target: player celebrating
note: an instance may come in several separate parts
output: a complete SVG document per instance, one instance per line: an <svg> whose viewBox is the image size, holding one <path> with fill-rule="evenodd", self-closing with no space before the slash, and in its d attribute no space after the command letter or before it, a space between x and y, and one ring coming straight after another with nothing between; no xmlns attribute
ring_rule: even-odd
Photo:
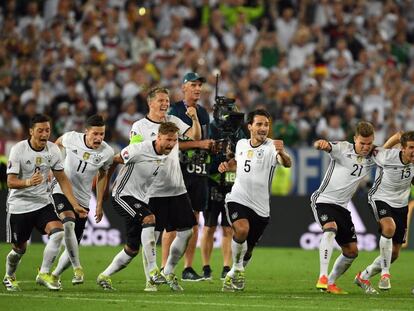
<svg viewBox="0 0 414 311"><path fill-rule="evenodd" d="M148 206L148 191L157 175L158 175L163 166L168 165L167 156L170 153L178 159L178 127L173 123L167 122L160 125L156 141L147 140L141 143L129 145L113 158L115 164L121 163L125 164L116 180L112 195L113 206L120 215L125 218L126 222L127 241L124 249L115 256L112 262L97 278L97 283L104 289L109 290L113 289L110 276L120 270L126 267L138 253L140 240L143 247L143 252L147 261L149 273L149 282L153 285L166 281L160 274L159 270L156 264L156 244L154 231L155 225L155 218Z"/></svg>
<svg viewBox="0 0 414 311"><path fill-rule="evenodd" d="M7 241L12 244L12 249L7 256L6 265L6 273L2 282L8 291L16 291L20 290L15 274L19 263L26 250L27 243L35 226L42 234L48 234L49 238L43 254L43 261L39 272L36 278L36 282L52 290L60 290L60 284L54 282L50 274L50 269L59 251L60 245L64 235L62 224L55 212L50 197L48 187L48 175L51 170L66 197L76 210L83 211L74 197L70 183L64 172L59 149L56 145L49 141L51 127L49 118L44 115L36 115L31 119L30 132L30 138L20 142L13 146L10 153L7 171L7 183L10 190L7 201ZM80 217L86 217L86 213L80 213Z"/></svg>
<svg viewBox="0 0 414 311"><path fill-rule="evenodd" d="M243 290L245 285L244 269L251 258L253 249L261 237L269 221L270 215L270 187L276 165L280 164L286 167L292 166L290 156L285 152L283 141L279 140L272 140L267 138L270 124L270 115L267 111L259 109L248 114L248 128L251 138L239 140L236 146L235 157L227 162L222 162L219 167L219 172L236 171L236 178L230 193L226 195L226 215L233 228L234 232L231 248L232 252L233 265L223 281L223 291ZM269 192L263 192L266 188Z"/></svg>
<svg viewBox="0 0 414 311"><path fill-rule="evenodd" d="M374 134L374 127L369 122L359 122L357 126L353 144L345 141L341 142L329 142L325 140L319 140L314 143L315 148L329 153L331 161L327 171L319 188L311 195L311 205L315 219L322 227L323 233L320 245L320 274L316 288L335 294L347 294L342 289L336 286L335 282L351 265L358 254L357 239L350 212L347 207L361 180L365 178L375 163L372 158L371 152L373 148ZM334 238L343 250L335 262L331 272L328 278L328 268L333 249Z"/></svg>
<svg viewBox="0 0 414 311"><path fill-rule="evenodd" d="M197 223L191 207L191 203L184 183L179 161L179 158L174 153L167 157L166 163L164 167L160 169L148 195L150 198L149 205L156 218L155 239L157 242L160 232L165 229L167 232L178 231L171 245L168 258L163 272L171 289L175 291L181 291L182 287L178 283L177 279L174 273L175 267L185 251L192 233L192 227ZM179 136L197 140L201 139L201 130L197 115L195 107L187 107L187 113L193 122L191 127L176 117L171 115L166 115L170 105L169 97L169 93L167 89L158 87L151 90L148 95L149 114L144 118L134 123L131 130L131 140L140 142L148 140L152 141L158 131L159 126L164 122L173 122L179 129ZM146 274L147 280L145 291L156 291L157 289L149 280L150 278L149 271L145 254L143 254L144 268Z"/></svg>
<svg viewBox="0 0 414 311"><path fill-rule="evenodd" d="M402 134L398 133L391 138L384 146L389 144L394 145L392 139L398 140L400 136L401 149L376 149L373 158L378 167L376 172L375 181L368 195L369 201L376 219L380 226L381 231L381 235L379 243L380 255L361 273L356 276L354 282L368 293L376 292L372 287L369 279L373 276L381 272L381 277L378 286L380 290L387 290L391 288L390 277L390 265L398 258L401 247L405 241L407 228L408 200L414 171L414 131Z"/></svg>
<svg viewBox="0 0 414 311"><path fill-rule="evenodd" d="M55 142L60 148L64 148L66 153L66 157L64 161L64 168L67 175L72 184L74 194L78 202L83 208L79 213L84 213L88 208L91 195L91 190L93 178L98 174L97 188L96 222L100 221L103 215L103 211L102 207L104 190L107 182L107 171L112 163L114 152L112 148L104 141L105 131L105 124L103 118L98 115L93 115L87 119L85 133L70 132L66 133ZM64 195L60 186L55 179L52 183L53 198L56 211L62 221L65 235L65 250L59 259L58 265L52 273L54 280L58 282L61 274L71 263L74 270L74 275L71 283L75 285L83 283L84 279L84 275L83 270L80 264L78 245L81 241L87 218L80 218L78 212L72 206Z"/></svg>

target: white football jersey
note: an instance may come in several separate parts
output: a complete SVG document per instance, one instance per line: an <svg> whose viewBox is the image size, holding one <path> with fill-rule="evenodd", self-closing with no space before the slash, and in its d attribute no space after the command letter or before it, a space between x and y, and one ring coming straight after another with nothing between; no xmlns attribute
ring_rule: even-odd
<svg viewBox="0 0 414 311"><path fill-rule="evenodd" d="M318 190L313 193L311 197L312 207L316 203L329 203L339 205L346 209L349 202L356 191L361 180L366 177L375 163L371 155L364 157L355 153L354 144L344 141L342 142L330 142L332 149L329 155L331 159L329 166Z"/></svg>
<svg viewBox="0 0 414 311"><path fill-rule="evenodd" d="M271 139L267 139L264 143L256 147L252 147L249 139L242 139L237 142L235 154L235 159L237 163L236 177L230 193L226 195L226 202L235 202L250 208L260 216L265 217L269 217L270 213L270 191L274 172L277 164L277 152Z"/></svg>
<svg viewBox="0 0 414 311"><path fill-rule="evenodd" d="M187 192L184 182L180 165L178 152L171 152L168 156L165 165L160 170L152 185L148 195L151 197L162 197L177 196ZM141 136L142 140L155 140L157 136L159 127L161 123L152 121L147 117L134 123L131 130L131 137L137 135ZM166 122L172 122L178 126L179 130L179 136L182 138L190 126L185 123L180 119L171 115L166 115Z"/></svg>
<svg viewBox="0 0 414 311"><path fill-rule="evenodd" d="M7 201L7 211L11 214L21 214L37 210L51 203L50 189L48 181L48 176L50 169L60 171L64 169L59 148L53 142L48 142L43 151L37 151L32 148L28 140L24 140L13 146L10 153L7 170L7 174L15 174L20 179L30 179L35 172L40 171L43 177L43 181L40 185L19 189L10 189Z"/></svg>
<svg viewBox="0 0 414 311"><path fill-rule="evenodd" d="M403 164L401 156L401 149L390 149L376 148L373 158L378 166L376 172L375 181L372 188L369 192L368 197L370 202L377 200L383 201L395 208L399 208L407 206L410 193L411 182L414 172L414 164Z"/></svg>
<svg viewBox="0 0 414 311"><path fill-rule="evenodd" d="M67 176L71 182L75 198L82 207L88 208L91 195L93 179L101 168L107 171L112 164L114 153L113 149L106 142L102 142L101 146L97 149L92 149L86 146L86 134L71 131L66 133L62 137L62 144L65 149L66 156L64 160L64 169ZM60 186L55 179L52 182L52 191L54 194L58 193L63 194Z"/></svg>
<svg viewBox="0 0 414 311"><path fill-rule="evenodd" d="M129 145L122 150L120 154L124 161L124 165L116 179L112 194L114 197L131 196L145 203L149 202L148 190L156 177L162 169L167 159L167 155L160 155L156 153L154 142L148 140L141 143ZM178 143L171 152L178 153Z"/></svg>

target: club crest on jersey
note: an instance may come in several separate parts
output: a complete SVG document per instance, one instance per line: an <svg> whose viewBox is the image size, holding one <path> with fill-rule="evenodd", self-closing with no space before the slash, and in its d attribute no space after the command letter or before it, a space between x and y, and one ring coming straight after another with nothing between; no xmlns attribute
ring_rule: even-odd
<svg viewBox="0 0 414 311"><path fill-rule="evenodd" d="M252 159L253 158L254 152L253 150L248 150L247 154L247 158L250 159Z"/></svg>
<svg viewBox="0 0 414 311"><path fill-rule="evenodd" d="M323 216L322 214L320 218L322 219L320 220L324 222L328 220L328 216L326 214L323 214Z"/></svg>
<svg viewBox="0 0 414 311"><path fill-rule="evenodd" d="M50 154L45 156L47 163L49 163L50 165L53 156Z"/></svg>
<svg viewBox="0 0 414 311"><path fill-rule="evenodd" d="M37 164L35 165L40 165L42 162L43 161L41 157L36 157L35 163Z"/></svg>
<svg viewBox="0 0 414 311"><path fill-rule="evenodd" d="M90 157L90 153L86 152L83 154L83 158L85 161L89 159Z"/></svg>
<svg viewBox="0 0 414 311"><path fill-rule="evenodd" d="M262 159L264 155L264 151L265 150L261 149L257 151L257 157L258 159Z"/></svg>
<svg viewBox="0 0 414 311"><path fill-rule="evenodd" d="M103 158L101 155L97 154L95 154L92 159L93 163L98 164L100 163Z"/></svg>

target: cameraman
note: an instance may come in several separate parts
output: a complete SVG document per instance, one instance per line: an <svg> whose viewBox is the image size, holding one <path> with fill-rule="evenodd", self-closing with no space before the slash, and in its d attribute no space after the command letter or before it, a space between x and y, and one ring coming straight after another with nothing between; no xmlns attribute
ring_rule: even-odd
<svg viewBox="0 0 414 311"><path fill-rule="evenodd" d="M216 152L212 157L212 161L209 174L209 197L207 209L203 213L205 221L201 243L201 248L203 267L203 276L205 280L212 280L210 261L213 247L214 235L218 222L218 218L221 213L222 241L221 245L223 257L223 266L221 274L222 281L230 270L231 262L231 242L233 234L231 226L228 221L225 213L224 200L227 193L231 191L235 178L235 172L218 173L218 167L221 162L226 161L229 152L234 152L237 141L243 138L247 138L246 130L242 127L243 119L243 114L235 112L235 106L234 101L223 103L217 102L216 98L214 113L214 119L210 124L209 133L209 137L216 142L215 147ZM223 117L231 111L235 114L239 114L239 122L230 121L232 119Z"/></svg>
<svg viewBox="0 0 414 311"><path fill-rule="evenodd" d="M188 107L195 107L200 124L202 133L202 139L198 141L180 141L181 158L180 161L185 184L189 195L194 213L198 224L199 220L199 212L204 210L207 204L208 190L208 177L210 157L209 152L213 145L214 141L206 138L208 137L209 116L205 108L196 103L201 97L202 85L207 80L194 72L189 72L183 77L182 91L185 99L176 103L171 107L170 114L179 118L184 122L191 126L193 122L186 113ZM189 242L185 255L184 269L182 273L182 281L199 281L204 280L202 276L198 275L192 267L198 236L198 225L193 227L193 234ZM168 255L168 251L176 232L171 232L163 235L162 244L162 255L163 265L165 259Z"/></svg>

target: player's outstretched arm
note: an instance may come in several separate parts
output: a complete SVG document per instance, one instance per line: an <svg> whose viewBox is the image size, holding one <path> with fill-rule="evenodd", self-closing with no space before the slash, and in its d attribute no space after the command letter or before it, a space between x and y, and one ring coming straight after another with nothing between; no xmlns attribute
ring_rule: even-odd
<svg viewBox="0 0 414 311"><path fill-rule="evenodd" d="M277 155L279 163L280 163L285 167L290 167L292 166L292 162L291 158L288 153L287 154L284 148L284 144L283 140L274 140L273 143L277 152L278 152L278 155Z"/></svg>
<svg viewBox="0 0 414 311"><path fill-rule="evenodd" d="M96 187L97 197L96 209L95 218L96 223L100 222L103 216L103 208L104 194L107 186L108 180L108 172L101 168L98 172L97 183Z"/></svg>
<svg viewBox="0 0 414 311"><path fill-rule="evenodd" d="M394 147L396 145L400 143L400 141L401 137L404 132L403 131L399 131L393 135L384 143L383 148L386 149L390 149Z"/></svg>
<svg viewBox="0 0 414 311"><path fill-rule="evenodd" d="M185 134L185 136L194 140L200 140L201 138L201 127L198 118L196 109L193 107L188 107L187 110L186 115L188 115L192 120L192 126Z"/></svg>
<svg viewBox="0 0 414 311"><path fill-rule="evenodd" d="M87 217L87 210L80 206L74 196L71 184L70 184L69 180L64 172L65 171L53 171L53 173L61 188L64 194L80 218L84 218Z"/></svg>
<svg viewBox="0 0 414 311"><path fill-rule="evenodd" d="M322 139L314 142L314 148L318 150L322 150L326 152L330 152L332 149L331 144L327 141Z"/></svg>
<svg viewBox="0 0 414 311"><path fill-rule="evenodd" d="M208 139L204 139L206 140L185 141L180 141L179 144L179 148L180 150L199 149L210 150L212 147L214 143L214 140Z"/></svg>

